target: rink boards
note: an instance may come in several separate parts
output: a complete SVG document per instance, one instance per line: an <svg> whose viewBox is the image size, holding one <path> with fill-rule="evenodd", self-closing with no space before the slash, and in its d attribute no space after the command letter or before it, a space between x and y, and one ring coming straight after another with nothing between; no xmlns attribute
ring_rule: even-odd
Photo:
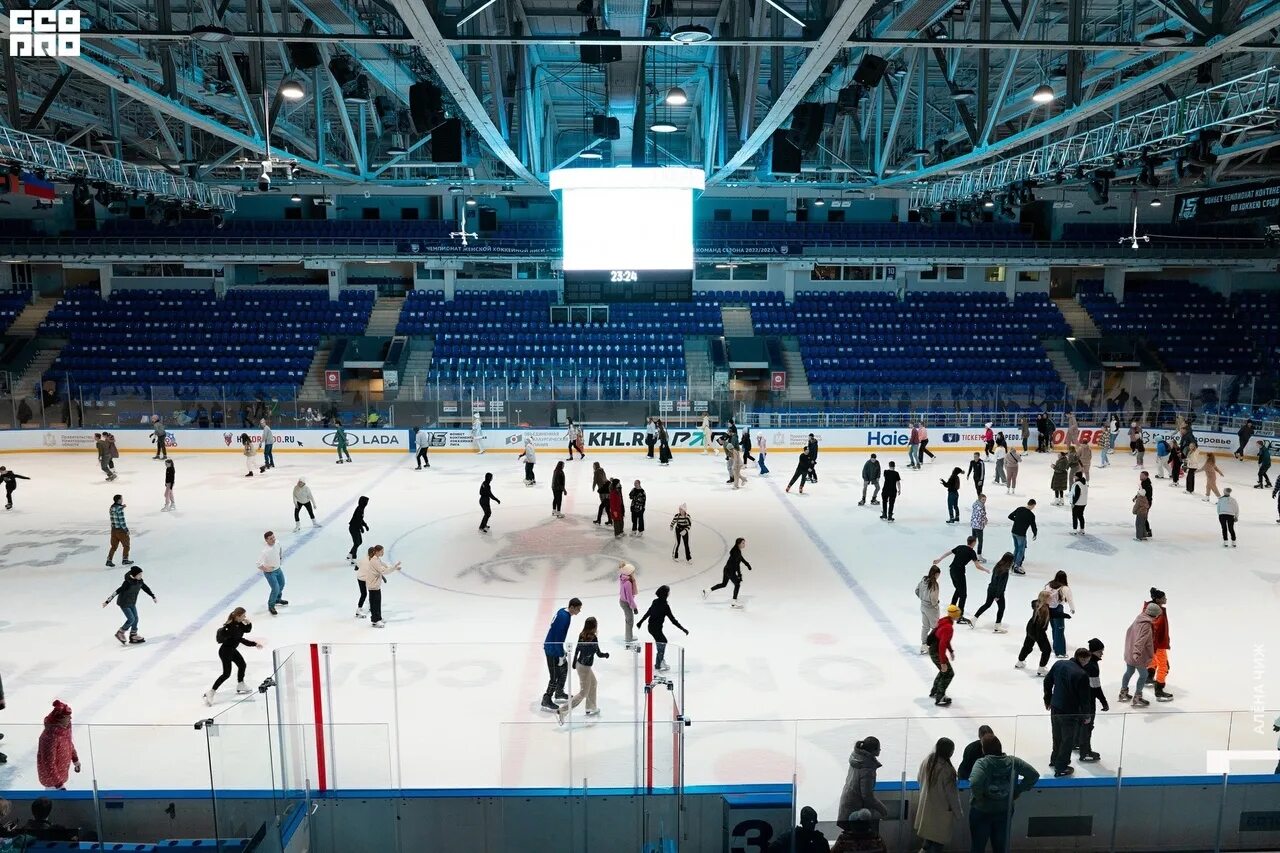
<svg viewBox="0 0 1280 853"><path fill-rule="evenodd" d="M910 428L751 429L758 448L761 435L766 439L769 452L793 452L803 447L812 433L818 440L822 452L904 451L908 448ZM21 429L0 431L0 452L94 452L94 430ZM167 431L166 446L171 452L206 452L243 453L238 440L244 430L177 428ZM519 453L530 438L536 448L561 450L568 444L564 429L485 429L482 440L486 451ZM416 428L347 429L348 449L354 453L416 453ZM334 429L275 429L273 453L336 453ZM584 450L595 453L644 451L646 434L643 428L583 429ZM934 452L971 452L984 447L983 431L975 427L929 427L929 449ZM430 452L475 453L470 429L428 429ZM121 428L112 432L120 452L155 452L154 435L150 428ZM705 448L703 433L697 428L674 428L668 431L672 452L702 452ZM1239 440L1233 432L1195 432L1201 447L1209 452L1234 452ZM1148 453L1154 455L1155 440L1174 437L1174 429L1147 429L1143 433ZM1102 435L1096 427L1081 427L1079 440L1098 448ZM1280 440L1273 436L1254 435L1248 456L1254 456L1256 439L1266 439L1273 453L1280 452ZM1000 428L1011 447L1021 442L1017 426ZM1057 429L1054 434L1054 446L1064 450L1065 430ZM1122 434L1116 444L1117 451L1127 452L1127 434ZM261 445L261 431L248 432L256 447ZM713 430L712 445L724 431Z"/></svg>

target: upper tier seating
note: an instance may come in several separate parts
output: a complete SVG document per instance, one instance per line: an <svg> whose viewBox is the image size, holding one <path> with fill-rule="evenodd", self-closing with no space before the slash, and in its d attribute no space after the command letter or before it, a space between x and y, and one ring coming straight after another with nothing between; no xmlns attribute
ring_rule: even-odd
<svg viewBox="0 0 1280 853"><path fill-rule="evenodd" d="M1127 282L1123 304L1101 291L1102 283L1092 279L1077 284L1077 297L1103 334L1143 336L1153 345L1168 369L1178 371L1239 374L1255 370L1259 365L1252 338L1242 330L1227 299L1192 282L1180 280Z"/></svg>
<svg viewBox="0 0 1280 853"><path fill-rule="evenodd" d="M28 304L28 295L24 293L0 293L0 334L5 333L17 317L21 314Z"/></svg>
<svg viewBox="0 0 1280 853"><path fill-rule="evenodd" d="M209 290L119 290L105 302L94 287L69 290L44 320L41 334L70 338L48 373L49 378L91 388L118 386L217 386L240 387L298 386L303 382L321 336L358 335L364 331L375 297L369 290L345 290L336 304L329 301L327 289L230 290L222 301Z"/></svg>

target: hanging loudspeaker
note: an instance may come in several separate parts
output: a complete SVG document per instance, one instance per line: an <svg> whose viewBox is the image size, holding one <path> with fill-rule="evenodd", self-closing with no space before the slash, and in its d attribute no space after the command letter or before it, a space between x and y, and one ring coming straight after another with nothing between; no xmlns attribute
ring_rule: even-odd
<svg viewBox="0 0 1280 853"><path fill-rule="evenodd" d="M610 140L616 140L620 139L620 127L618 118L599 115L592 115L592 133L596 138Z"/></svg>
<svg viewBox="0 0 1280 853"><path fill-rule="evenodd" d="M816 146L823 130L825 114L825 104L804 102L796 106L792 115L791 127L788 133L788 140L793 146L801 151L807 151Z"/></svg>
<svg viewBox="0 0 1280 853"><path fill-rule="evenodd" d="M431 140L432 154L432 160L436 163L461 163L463 159L463 133L461 120L456 118L443 121L434 129Z"/></svg>
<svg viewBox="0 0 1280 853"><path fill-rule="evenodd" d="M799 174L801 170L801 152L788 139L788 131L779 129L774 131L772 139L771 172L775 174Z"/></svg>
<svg viewBox="0 0 1280 853"><path fill-rule="evenodd" d="M418 134L425 134L437 123L442 114L442 97L440 89L430 82L418 82L409 87L410 115L414 131Z"/></svg>
<svg viewBox="0 0 1280 853"><path fill-rule="evenodd" d="M295 70L311 70L321 66L322 60L318 46L309 42L286 43L286 48L291 64Z"/></svg>
<svg viewBox="0 0 1280 853"><path fill-rule="evenodd" d="M882 81L887 69L887 60L873 54L868 53L863 56L856 69L853 78L854 82L868 89L876 87Z"/></svg>

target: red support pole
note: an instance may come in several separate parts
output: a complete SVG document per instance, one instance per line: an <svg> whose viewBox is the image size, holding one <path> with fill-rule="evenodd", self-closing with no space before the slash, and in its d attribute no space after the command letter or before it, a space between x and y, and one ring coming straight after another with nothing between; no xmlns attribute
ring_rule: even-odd
<svg viewBox="0 0 1280 853"><path fill-rule="evenodd" d="M645 775L647 792L652 794L653 786L653 774L654 724L654 699L652 686L654 673L654 644L648 641L645 645L645 670L646 716Z"/></svg>
<svg viewBox="0 0 1280 853"><path fill-rule="evenodd" d="M323 710L319 649L318 645L313 643L310 647L310 653L316 750L318 775L317 773L318 790L322 792L327 790L327 767L325 747Z"/></svg>

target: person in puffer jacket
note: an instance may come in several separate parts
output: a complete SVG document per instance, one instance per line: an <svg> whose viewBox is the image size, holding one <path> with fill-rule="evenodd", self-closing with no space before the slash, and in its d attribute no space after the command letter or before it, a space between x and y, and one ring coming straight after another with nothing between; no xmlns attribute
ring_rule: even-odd
<svg viewBox="0 0 1280 853"><path fill-rule="evenodd" d="M877 505L879 501L881 467L876 455L872 453L869 459L862 468L862 493L858 506L867 504L867 490L869 486L874 489L870 504Z"/></svg>
<svg viewBox="0 0 1280 853"><path fill-rule="evenodd" d="M881 750L879 739L872 736L856 742L849 759L849 770L840 797L837 824L841 829L864 832L869 835L878 834L878 819L888 816L887 806L874 795L877 771L881 765L877 758Z"/></svg>

